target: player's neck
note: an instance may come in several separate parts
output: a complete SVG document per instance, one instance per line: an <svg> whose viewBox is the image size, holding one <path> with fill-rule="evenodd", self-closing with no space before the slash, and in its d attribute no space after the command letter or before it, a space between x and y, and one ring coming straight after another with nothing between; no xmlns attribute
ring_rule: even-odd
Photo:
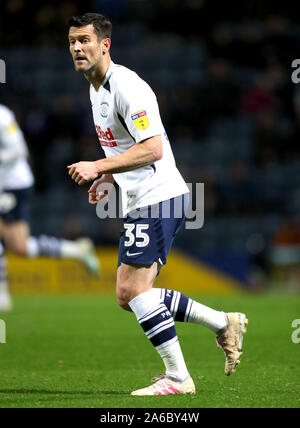
<svg viewBox="0 0 300 428"><path fill-rule="evenodd" d="M88 72L84 74L87 80L92 84L96 91L98 91L104 79L108 69L111 63L111 59L109 55L108 55L106 59L102 64L97 67L94 68Z"/></svg>

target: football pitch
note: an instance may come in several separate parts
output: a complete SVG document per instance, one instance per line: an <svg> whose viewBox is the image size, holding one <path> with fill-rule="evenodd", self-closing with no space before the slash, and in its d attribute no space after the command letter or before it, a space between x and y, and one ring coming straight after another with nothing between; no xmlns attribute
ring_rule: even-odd
<svg viewBox="0 0 300 428"><path fill-rule="evenodd" d="M75 296L14 296L14 311L7 314L1 313L0 317L6 323L6 343L0 344L0 408L212 408L263 407L267 408L300 407L300 343L292 343L292 321L300 318L300 296L270 295L204 296L190 295L202 303L220 310L245 312L249 319L248 331L244 340L244 353L236 373L229 377L224 374L224 352L216 347L214 334L203 327L193 324L175 323L188 368L197 388L197 394L188 396L130 397L130 391L149 385L153 376L164 372L161 360L144 335L133 314L120 310L113 296L99 295ZM293 335L300 338L300 332Z"/></svg>

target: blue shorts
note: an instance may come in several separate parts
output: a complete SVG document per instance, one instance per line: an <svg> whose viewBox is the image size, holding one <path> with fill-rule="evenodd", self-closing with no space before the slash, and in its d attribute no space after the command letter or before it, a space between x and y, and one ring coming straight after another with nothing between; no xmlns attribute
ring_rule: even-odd
<svg viewBox="0 0 300 428"><path fill-rule="evenodd" d="M185 208L189 203L188 193L157 204L137 209L134 214L130 213L124 220L124 227L120 235L118 262L118 267L122 263L150 266L157 261L162 265L166 263L168 254L171 248L174 238L185 222Z"/></svg>
<svg viewBox="0 0 300 428"><path fill-rule="evenodd" d="M0 218L3 222L8 223L12 223L16 222L21 221L29 222L30 216L29 204L30 196L33 190L33 186L28 188L7 190L3 190L0 194Z"/></svg>

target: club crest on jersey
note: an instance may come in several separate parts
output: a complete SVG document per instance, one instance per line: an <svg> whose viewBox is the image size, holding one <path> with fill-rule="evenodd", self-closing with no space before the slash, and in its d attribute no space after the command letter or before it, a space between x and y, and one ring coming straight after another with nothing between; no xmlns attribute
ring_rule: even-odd
<svg viewBox="0 0 300 428"><path fill-rule="evenodd" d="M149 123L146 111L145 110L141 110L131 115L131 119L134 121L135 125L139 130L143 130L148 128L149 124Z"/></svg>
<svg viewBox="0 0 300 428"><path fill-rule="evenodd" d="M102 102L100 108L100 113L103 118L106 118L108 115L109 108L109 104L106 102Z"/></svg>

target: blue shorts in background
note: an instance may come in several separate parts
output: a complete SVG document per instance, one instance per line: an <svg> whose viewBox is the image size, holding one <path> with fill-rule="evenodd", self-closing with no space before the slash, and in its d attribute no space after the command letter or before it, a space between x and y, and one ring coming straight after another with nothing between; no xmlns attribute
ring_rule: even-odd
<svg viewBox="0 0 300 428"><path fill-rule="evenodd" d="M30 197L33 191L33 186L28 188L7 190L3 190L0 194L0 218L6 223L13 223L18 221L22 221L29 222L30 216Z"/></svg>
<svg viewBox="0 0 300 428"><path fill-rule="evenodd" d="M124 227L120 235L119 247L118 266L122 263L150 266L157 261L162 265L166 263L168 254L171 248L174 238L185 222L185 209L188 205L189 199L189 195L185 194L157 204L137 209L134 214L130 213L124 220Z"/></svg>

